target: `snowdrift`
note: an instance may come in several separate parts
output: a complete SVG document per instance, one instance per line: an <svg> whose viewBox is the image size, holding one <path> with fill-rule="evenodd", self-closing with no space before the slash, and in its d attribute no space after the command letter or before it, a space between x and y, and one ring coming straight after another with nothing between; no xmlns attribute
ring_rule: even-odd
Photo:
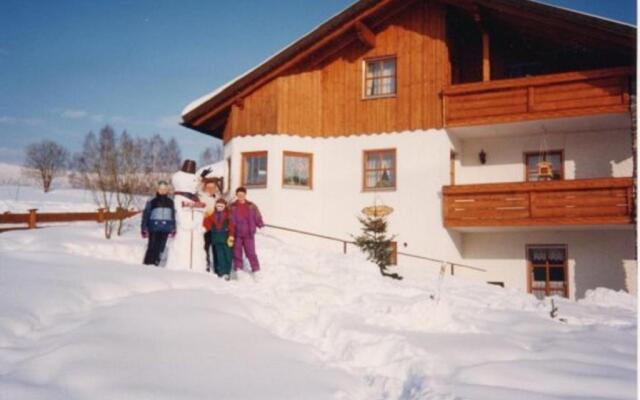
<svg viewBox="0 0 640 400"><path fill-rule="evenodd" d="M127 235L110 241L103 240L100 226L93 223L0 234L0 397L10 399L502 399L636 399L636 306L626 296L596 295L580 303L557 298L558 318L549 317L550 305L520 292L434 274L430 280L399 282L381 278L376 268L357 253L345 255L291 246L268 229L258 235L257 244L264 270L258 283L241 273L238 281L225 282L210 275L164 270L140 265L145 245L136 232L138 221L132 219Z"/></svg>

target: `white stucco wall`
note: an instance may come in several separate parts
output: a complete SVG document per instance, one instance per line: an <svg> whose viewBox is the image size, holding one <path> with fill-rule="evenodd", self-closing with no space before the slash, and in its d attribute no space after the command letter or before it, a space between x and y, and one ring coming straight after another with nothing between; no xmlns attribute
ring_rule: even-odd
<svg viewBox="0 0 640 400"><path fill-rule="evenodd" d="M486 277L488 281L503 281L506 287L518 288L527 291L527 274L526 245L557 244L567 245L569 258L568 262L569 274L569 297L578 299L583 297L586 290L602 286L618 290L627 290L636 295L637 264L634 255L635 237L632 228L616 230L556 231L464 233L462 241L465 261L487 269Z"/></svg>
<svg viewBox="0 0 640 400"><path fill-rule="evenodd" d="M564 150L564 159L565 179L572 179L631 176L633 167L629 130L607 130L609 131L557 133L550 132L546 136L547 150ZM506 136L462 139L456 147L458 154L456 162L456 184L503 182L518 182L524 180L523 153L528 152L540 152L542 135L514 136ZM487 155L487 162L483 166L480 162L478 155L482 149Z"/></svg>
<svg viewBox="0 0 640 400"><path fill-rule="evenodd" d="M522 152L539 149L539 137L526 136L505 138L461 139L442 130L430 130L388 134L325 138L308 138L285 135L266 135L235 138L225 146L225 157L231 157L231 188L240 186L241 152L268 151L268 179L266 188L249 189L248 198L259 205L268 223L346 239L359 232L360 228L357 218L362 208L372 204L375 199L396 209L389 219L389 232L396 235L399 251L460 262L489 269L485 274L457 269L455 274L485 281L503 281L508 286L526 290L525 244L561 243L569 245L570 265L570 295L580 298L586 289L599 286L635 291L634 235L632 230L601 230L593 228L571 231L530 231L479 233L463 233L443 228L441 187L449 184L449 153L454 147L460 155L456 173L457 183L523 181ZM603 133L568 134L547 138L549 149L563 148L565 152L566 178L632 175L628 132L614 131L606 134L607 140L602 141ZM395 148L397 157L397 190L389 192L362 192L363 150ZM314 156L313 190L282 188L283 151L311 152ZM400 272L411 279L439 270L439 264L399 256ZM338 252L342 251L341 244L293 234L278 233L293 245L321 247ZM482 147L487 152L489 162L482 167L477 162L477 153Z"/></svg>
<svg viewBox="0 0 640 400"><path fill-rule="evenodd" d="M449 183L449 153L452 146L448 136L444 130L429 130L390 134L326 138L309 138L281 135L269 135L235 138L225 146L225 156L232 159L231 187L240 186L241 152L268 150L268 183L265 189L249 189L249 197L259 205L267 221L273 224L349 239L352 234L359 233L360 225L357 218L362 208L373 204L375 199L394 208L394 212L389 218L389 232L397 235L398 249L402 251L438 258L459 260L458 241L460 233L450 232L443 228L441 212L441 187ZM389 192L362 192L363 150L395 148L397 157L397 190ZM283 154L284 150L314 153L313 190L282 188L282 170ZM412 259L403 259L402 264L435 270L438 265ZM341 246L330 242L322 244L336 248ZM290 235L294 241L297 235Z"/></svg>

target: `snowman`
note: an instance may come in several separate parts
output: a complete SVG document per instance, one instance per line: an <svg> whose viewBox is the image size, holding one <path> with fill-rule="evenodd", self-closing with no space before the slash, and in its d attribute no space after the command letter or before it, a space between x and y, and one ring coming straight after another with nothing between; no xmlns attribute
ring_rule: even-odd
<svg viewBox="0 0 640 400"><path fill-rule="evenodd" d="M207 268L206 255L203 250L204 246L203 233L204 235L203 221L204 203L200 202L197 193L200 180L195 173L196 165L194 160L185 160L181 169L173 175L171 180L174 188L174 204L176 212L176 235L170 246L166 265L166 269L205 272Z"/></svg>

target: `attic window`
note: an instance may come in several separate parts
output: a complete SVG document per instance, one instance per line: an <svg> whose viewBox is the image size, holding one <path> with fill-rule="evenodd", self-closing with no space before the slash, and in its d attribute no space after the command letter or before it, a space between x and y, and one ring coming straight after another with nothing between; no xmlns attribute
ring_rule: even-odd
<svg viewBox="0 0 640 400"><path fill-rule="evenodd" d="M382 58L370 59L364 61L364 98L374 98L394 96L396 93L396 57L384 57Z"/></svg>

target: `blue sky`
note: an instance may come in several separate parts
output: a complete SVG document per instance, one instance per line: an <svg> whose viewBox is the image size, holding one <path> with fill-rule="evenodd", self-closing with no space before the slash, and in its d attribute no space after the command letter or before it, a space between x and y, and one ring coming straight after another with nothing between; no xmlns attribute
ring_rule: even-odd
<svg viewBox="0 0 640 400"><path fill-rule="evenodd" d="M110 0L106 1L59 0L53 1L1 0L0 8L0 161L20 162L24 145L45 138L55 139L74 151L78 149L85 134L109 123L119 130L127 129L132 135L147 136L157 133L178 138L185 157L196 158L203 147L211 145L213 139L177 125L182 108L189 102L247 70L350 4L352 0L290 1L247 0L229 1ZM550 3L636 24L635 0L551 0Z"/></svg>

